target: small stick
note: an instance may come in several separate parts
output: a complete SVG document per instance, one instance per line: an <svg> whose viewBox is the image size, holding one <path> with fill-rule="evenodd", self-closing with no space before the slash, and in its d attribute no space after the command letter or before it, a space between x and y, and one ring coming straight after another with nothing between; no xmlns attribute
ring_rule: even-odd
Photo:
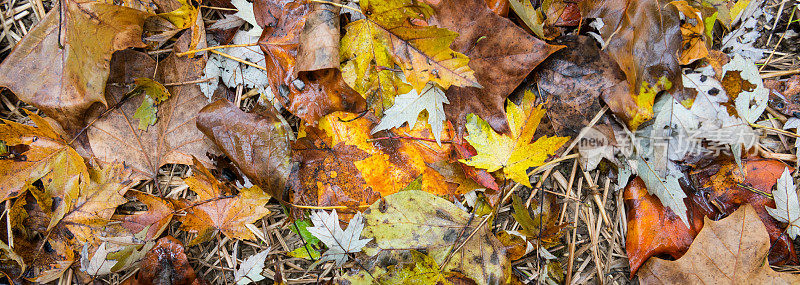
<svg viewBox="0 0 800 285"><path fill-rule="evenodd" d="M212 49L213 50L209 50L210 52L218 54L222 56L233 60L259 69L266 71L270 71L269 70L256 64L240 58Z"/></svg>

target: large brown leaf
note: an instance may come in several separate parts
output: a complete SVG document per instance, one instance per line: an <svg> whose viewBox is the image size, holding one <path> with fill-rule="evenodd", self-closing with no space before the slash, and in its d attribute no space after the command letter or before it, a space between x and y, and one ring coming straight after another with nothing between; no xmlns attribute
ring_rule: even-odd
<svg viewBox="0 0 800 285"><path fill-rule="evenodd" d="M671 88L661 88L668 89L668 94L680 101L688 99L688 94L684 94L677 55L680 54L682 38L678 13L674 6L667 6L666 1L652 0L587 0L581 2L582 16L589 18L601 18L604 25L599 32L605 43L603 50L614 58L626 75L629 93L615 93L603 98L613 112L625 121L633 129L653 116L652 106L656 91L650 92L663 77L671 82Z"/></svg>
<svg viewBox="0 0 800 285"><path fill-rule="evenodd" d="M195 59L171 55L159 64L158 71L155 80L166 85L172 96L158 106L158 117L156 124L144 130L138 129L138 120L133 117L136 109L140 106L144 97L138 96L127 99L124 103L96 121L87 131L90 145L94 155L102 164L114 161L123 161L134 169L141 178L153 178L159 167L169 163L192 164L192 156L196 157L206 164L211 165L206 153L219 154L211 140L205 137L196 126L195 121L198 111L206 105L206 98L201 92L197 84L181 84L200 78L206 61L200 57ZM107 99L112 106L121 101L129 90L123 86L131 83L135 78L152 76L155 65L155 61L145 54L133 51L125 51L114 56L113 68L107 88ZM170 83L181 83L169 87Z"/></svg>
<svg viewBox="0 0 800 285"><path fill-rule="evenodd" d="M800 283L800 276L789 273L781 273L773 271L766 262L766 256L770 248L768 235L759 217L751 205L746 205L718 223L706 218L705 225L685 255L678 260L672 261L657 259L652 259L643 266L638 274L643 284L794 284Z"/></svg>
<svg viewBox="0 0 800 285"><path fill-rule="evenodd" d="M110 60L113 52L131 47L144 47L141 41L142 25L148 14L134 9L94 2L79 3L72 0L58 1L60 6L53 9L30 31L0 66L0 86L7 86L22 100L37 107L71 133L82 128L86 117L86 111L95 103L107 104L104 95L105 84L108 77Z"/></svg>
<svg viewBox="0 0 800 285"><path fill-rule="evenodd" d="M294 75L301 71L311 71L329 68L339 68L339 46L340 32L339 15L340 7L324 3L312 3L313 7L306 20L303 30L300 35L300 43ZM337 3L342 2L339 0L335 0L331 2Z"/></svg>
<svg viewBox="0 0 800 285"><path fill-rule="evenodd" d="M474 75L483 88L453 86L447 90L446 95L450 103L444 106L447 119L454 123L458 133L463 134L467 114L473 113L484 119L497 131L504 132L508 130L504 108L505 99L538 64L561 47L546 44L527 33L509 20L497 15L488 8L483 0L466 0L462 1L444 0L428 0L435 12L433 19L439 27L446 28L459 34L451 46L455 51L463 53L470 58L469 67L475 71Z"/></svg>
<svg viewBox="0 0 800 285"><path fill-rule="evenodd" d="M246 113L230 102L223 98L203 108L200 112L197 119L197 125L200 130L214 141L219 148L230 158L241 171L245 175L261 188L283 202L283 191L291 169L289 142L287 131L283 126L271 106L259 115L250 113Z"/></svg>

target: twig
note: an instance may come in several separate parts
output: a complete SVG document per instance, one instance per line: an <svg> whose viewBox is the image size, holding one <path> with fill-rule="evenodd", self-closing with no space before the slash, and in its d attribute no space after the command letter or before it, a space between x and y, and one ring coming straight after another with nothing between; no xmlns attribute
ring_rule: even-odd
<svg viewBox="0 0 800 285"><path fill-rule="evenodd" d="M190 54L192 54L205 51L209 51L217 49L227 48L244 47L256 46L260 44L256 42L257 43L241 44L224 45L208 47L199 49L191 50L183 52L177 54L177 56L184 56Z"/></svg>
<svg viewBox="0 0 800 285"><path fill-rule="evenodd" d="M327 4L338 7L352 10L360 13L363 14L363 12L359 9L355 8L345 5L329 1L321 0L310 0L310 2L318 3Z"/></svg>
<svg viewBox="0 0 800 285"><path fill-rule="evenodd" d="M266 71L270 71L269 70L256 64L246 60L235 57L226 53L224 53L213 49L208 51L218 54L222 56L233 60L259 69Z"/></svg>

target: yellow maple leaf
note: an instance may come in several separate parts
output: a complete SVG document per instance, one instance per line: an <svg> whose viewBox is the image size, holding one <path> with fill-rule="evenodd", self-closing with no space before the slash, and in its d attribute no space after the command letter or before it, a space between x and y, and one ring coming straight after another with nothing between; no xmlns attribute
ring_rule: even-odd
<svg viewBox="0 0 800 285"><path fill-rule="evenodd" d="M341 41L340 57L345 63L342 67L344 77L346 82L368 100L380 116L383 110L392 105L394 96L409 92L411 87L420 92L429 81L433 81L445 89L452 85L461 86L481 87L474 75L474 71L468 65L469 58L464 54L456 52L449 47L458 34L449 30L432 26L412 24L412 22L424 22L433 12L431 7L416 0L400 0L384 1L367 0L358 2L366 18L346 25L346 33ZM399 66L408 83L407 85L395 70L395 65Z"/></svg>
<svg viewBox="0 0 800 285"><path fill-rule="evenodd" d="M474 156L460 161L468 165L492 172L502 169L506 177L531 188L526 170L531 167L542 165L546 159L565 143L570 137L542 137L531 143L537 127L546 110L539 106L533 106L534 95L528 90L522 104L518 105L509 102L506 108L508 124L511 132L510 136L495 132L487 122L474 114L468 114L466 127L469 135L465 138L478 153Z"/></svg>

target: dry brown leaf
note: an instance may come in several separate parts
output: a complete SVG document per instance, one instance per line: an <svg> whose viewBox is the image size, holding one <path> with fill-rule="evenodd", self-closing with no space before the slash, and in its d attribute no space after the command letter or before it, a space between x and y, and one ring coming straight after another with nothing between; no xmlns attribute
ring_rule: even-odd
<svg viewBox="0 0 800 285"><path fill-rule="evenodd" d="M0 86L5 86L12 90L21 100L33 105L55 120L72 135L84 126L87 111L95 103L106 104L104 90L109 71L109 63L113 52L131 47L145 47L140 38L143 23L148 14L134 9L94 2L86 2L80 3L73 0L66 0L58 3L61 7L53 9L30 32L17 46L0 66ZM91 30L91 36L86 35Z"/></svg>
<svg viewBox="0 0 800 285"><path fill-rule="evenodd" d="M160 63L155 80L166 85L172 96L158 106L158 118L155 124L144 131L137 128L138 120L133 117L136 109L142 104L143 96L130 97L120 106L99 119L87 130L89 143L95 158L103 164L115 161L123 161L135 170L140 178L149 179L154 177L159 167L169 163L192 164L192 156L198 157L204 163L212 165L206 155L219 153L212 141L204 136L196 126L195 122L198 111L206 105L206 98L201 92L198 85L184 82L200 79L206 61L201 58L193 59L171 55ZM153 76L155 61L146 54L134 51L124 51L114 56L113 68L107 88L107 100L112 106L123 100L128 89L124 87L136 78Z"/></svg>
<svg viewBox="0 0 800 285"><path fill-rule="evenodd" d="M257 238L246 226L264 217L271 212L265 206L271 197L256 186L242 189L238 194L234 195L228 187L213 176L199 161L194 160L194 175L183 180L197 195L195 201L182 200L178 201L180 208L185 210L187 214L179 219L182 223L181 229L190 232L199 234L189 244L190 246L206 241L218 230L230 238L254 240Z"/></svg>
<svg viewBox="0 0 800 285"><path fill-rule="evenodd" d="M451 46L453 50L463 53L470 58L469 65L475 72L475 76L483 88L453 86L445 92L450 104L443 106L448 120L455 125L457 133L463 134L467 115L473 113L484 119L496 130L500 132L508 131L504 107L506 98L538 64L561 47L547 44L524 31L509 20L497 15L488 8L483 0L465 0L461 1L445 0L428 0L435 12L433 19L439 27L446 28L459 34Z"/></svg>
<svg viewBox="0 0 800 285"><path fill-rule="evenodd" d="M223 98L203 108L200 112L197 119L197 125L200 130L214 141L217 145L251 181L281 201L285 201L283 192L291 169L290 161L291 157L288 134L271 105L267 107L261 114L246 113L230 102Z"/></svg>
<svg viewBox="0 0 800 285"><path fill-rule="evenodd" d="M684 256L675 261L670 261L652 258L639 270L639 279L646 284L766 284L795 284L800 283L800 275L776 272L771 269L767 262L767 254L770 248L769 236L752 206L746 204L728 217L717 222L705 219L705 225Z"/></svg>

